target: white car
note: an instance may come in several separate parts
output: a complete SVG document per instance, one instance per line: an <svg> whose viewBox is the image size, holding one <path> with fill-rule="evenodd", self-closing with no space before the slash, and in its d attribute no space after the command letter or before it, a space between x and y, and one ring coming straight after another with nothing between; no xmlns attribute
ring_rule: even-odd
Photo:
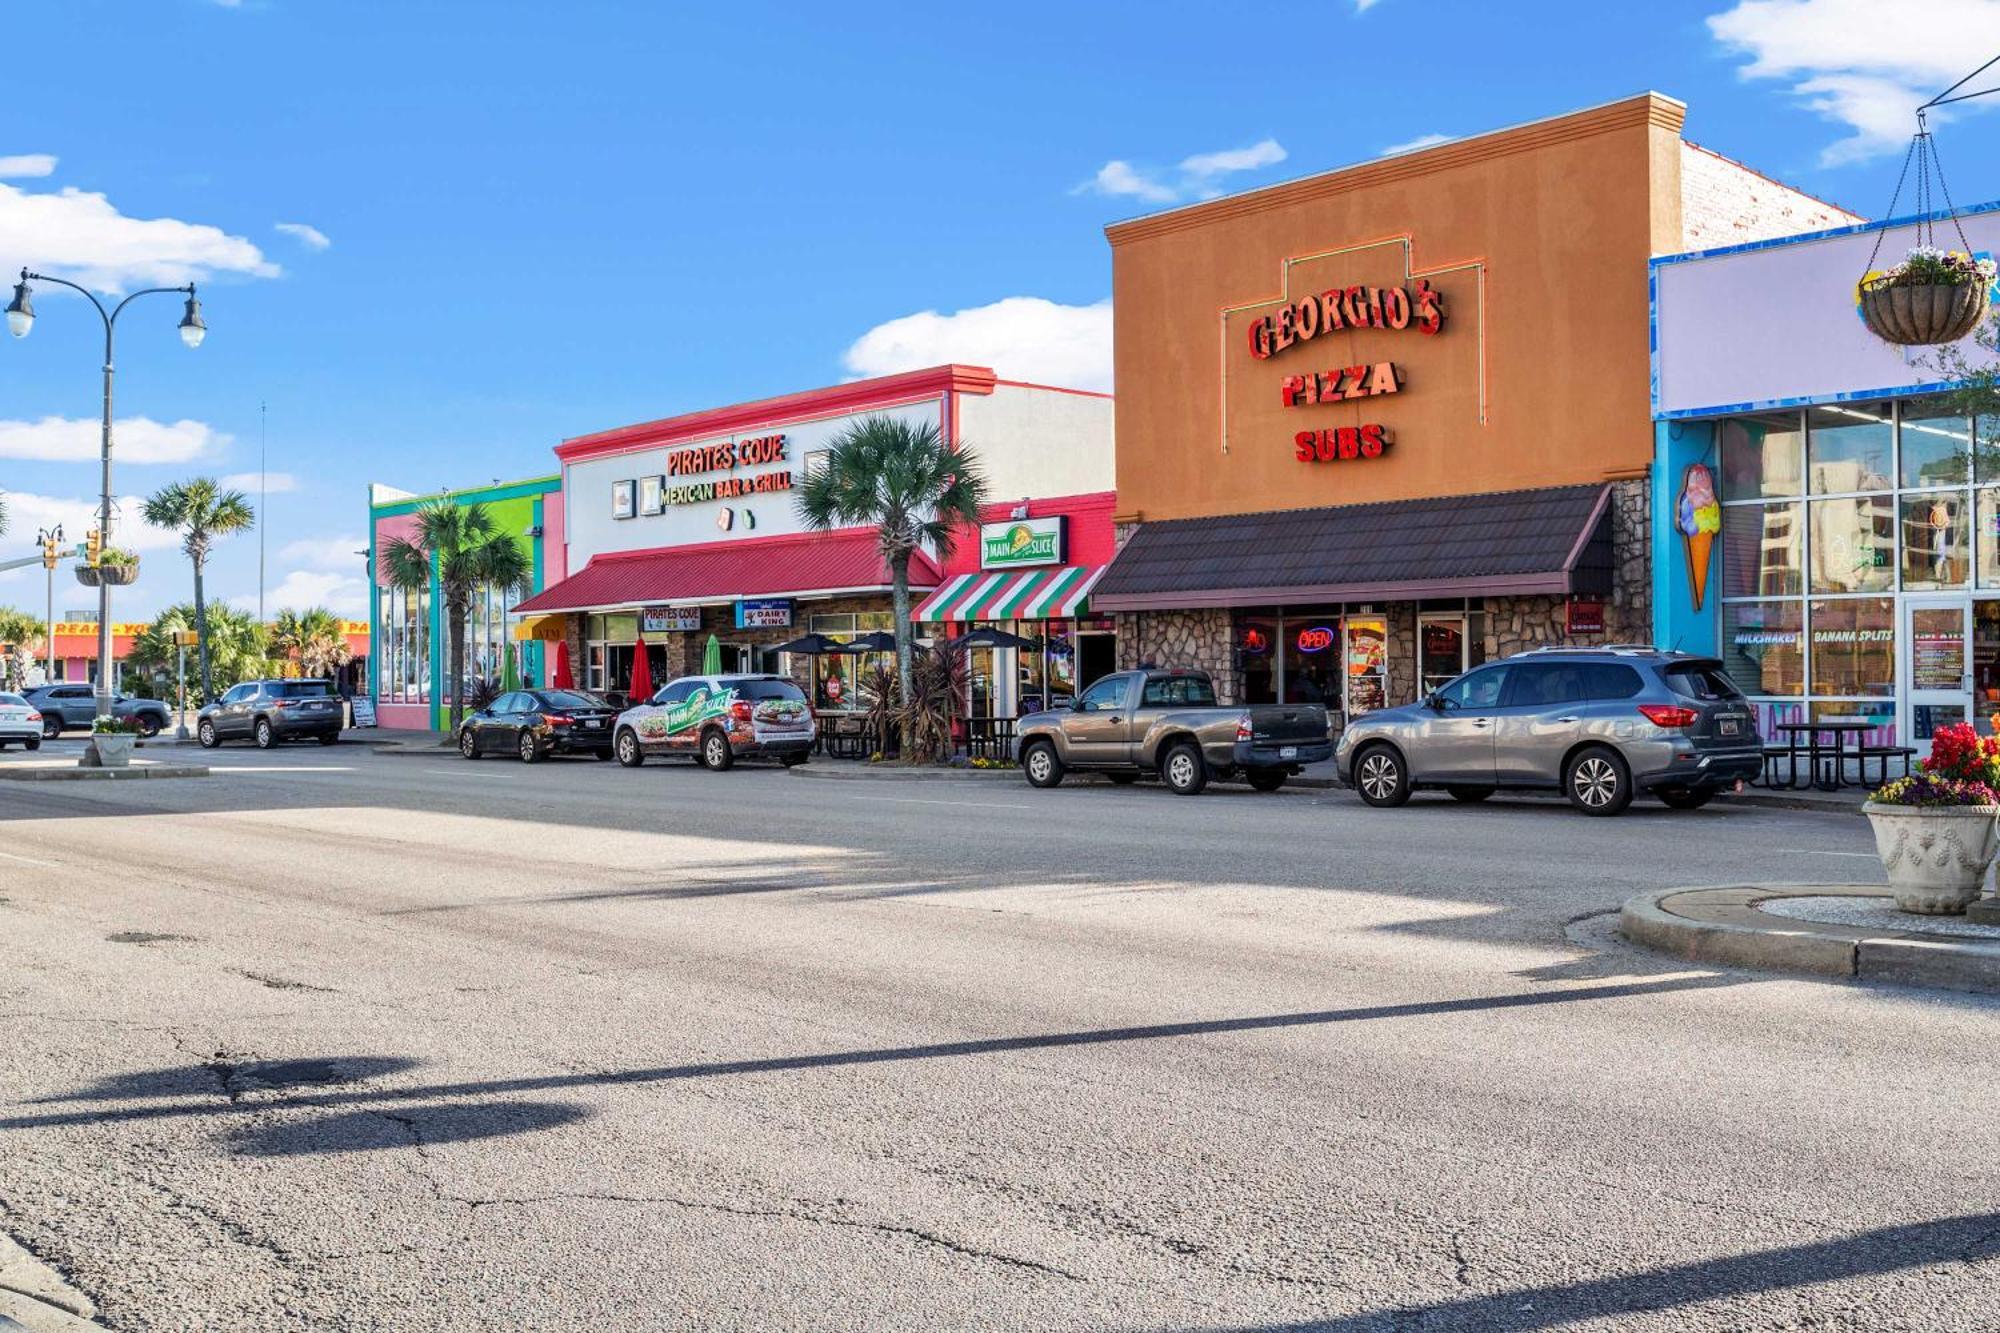
<svg viewBox="0 0 2000 1333"><path fill-rule="evenodd" d="M43 738L44 724L41 712L19 694L0 692L0 749L13 742L19 742L29 751L39 750Z"/></svg>

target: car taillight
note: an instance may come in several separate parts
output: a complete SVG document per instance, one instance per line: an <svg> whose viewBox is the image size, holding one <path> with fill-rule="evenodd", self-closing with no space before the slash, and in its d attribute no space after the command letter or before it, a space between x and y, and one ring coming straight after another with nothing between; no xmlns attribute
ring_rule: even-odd
<svg viewBox="0 0 2000 1333"><path fill-rule="evenodd" d="M1248 741L1253 739L1254 733L1250 715L1246 713L1239 717L1236 728L1236 740L1241 741Z"/></svg>
<svg viewBox="0 0 2000 1333"><path fill-rule="evenodd" d="M731 704L731 715L734 720L747 723L753 720L753 706L750 702L739 700Z"/></svg>
<svg viewBox="0 0 2000 1333"><path fill-rule="evenodd" d="M37 722L42 720L42 714L37 711L30 711L27 715L25 720L32 722Z"/></svg>
<svg viewBox="0 0 2000 1333"><path fill-rule="evenodd" d="M1698 711L1687 707L1672 705L1641 704L1638 710L1649 720L1661 728L1678 729L1693 725L1699 719Z"/></svg>
<svg viewBox="0 0 2000 1333"><path fill-rule="evenodd" d="M293 706L297 700L286 698L279 698L272 701L272 706L281 709Z"/></svg>
<svg viewBox="0 0 2000 1333"><path fill-rule="evenodd" d="M568 726L572 724L574 719L567 715L543 713L540 718L543 723L552 726Z"/></svg>

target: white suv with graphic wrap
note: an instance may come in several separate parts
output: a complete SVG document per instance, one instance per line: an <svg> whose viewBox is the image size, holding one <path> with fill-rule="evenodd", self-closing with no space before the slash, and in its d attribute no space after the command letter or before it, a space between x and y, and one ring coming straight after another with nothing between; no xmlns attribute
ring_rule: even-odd
<svg viewBox="0 0 2000 1333"><path fill-rule="evenodd" d="M639 767L650 756L690 757L713 771L727 770L739 757L773 756L789 768L805 761L817 738L810 704L797 684L785 677L765 675L720 675L677 678L659 689L647 703L630 708L616 719L613 750L622 766Z"/></svg>

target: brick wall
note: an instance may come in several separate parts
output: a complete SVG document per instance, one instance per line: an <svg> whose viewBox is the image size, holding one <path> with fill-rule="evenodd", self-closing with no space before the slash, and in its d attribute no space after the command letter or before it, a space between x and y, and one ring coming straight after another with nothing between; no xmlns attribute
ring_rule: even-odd
<svg viewBox="0 0 2000 1333"><path fill-rule="evenodd" d="M1853 224L1864 220L1858 215L1773 180L1740 163L1695 144L1683 140L1681 157L1682 237L1684 250L1710 249Z"/></svg>

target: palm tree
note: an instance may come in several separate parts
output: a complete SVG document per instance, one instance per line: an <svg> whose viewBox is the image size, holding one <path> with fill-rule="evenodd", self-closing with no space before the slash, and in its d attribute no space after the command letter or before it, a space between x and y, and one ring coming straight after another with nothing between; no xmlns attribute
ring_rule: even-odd
<svg viewBox="0 0 2000 1333"><path fill-rule="evenodd" d="M222 691L245 680L256 679L266 671L266 633L253 615L222 602L205 608L211 669L215 683ZM128 668L146 671L169 693L175 677L179 653L173 635L197 625L196 607L187 603L166 608L135 638L127 660Z"/></svg>
<svg viewBox="0 0 2000 1333"><path fill-rule="evenodd" d="M303 675L313 678L328 677L351 660L353 654L336 615L324 608L309 608L303 611L279 610L271 625L270 648L274 657L297 662Z"/></svg>
<svg viewBox="0 0 2000 1333"><path fill-rule="evenodd" d="M436 500L417 510L415 538L395 538L380 549L382 567L394 585L415 593L428 589L434 572L447 613L450 660L451 731L456 732L464 702L465 623L474 597L484 588L516 589L533 575L531 560L515 536L501 531L486 506L477 503L462 507Z"/></svg>
<svg viewBox="0 0 2000 1333"><path fill-rule="evenodd" d="M252 528L256 515L243 492L223 489L215 479L202 477L169 485L145 500L143 515L149 525L181 531L183 549L192 562L194 577L194 605L202 698L213 698L210 645L202 576L215 539Z"/></svg>
<svg viewBox="0 0 2000 1333"><path fill-rule="evenodd" d="M38 617L11 607L0 606L0 646L6 649L5 657L0 657L0 687L17 690L21 685L26 671L32 667L35 653L41 648L44 635L44 624Z"/></svg>
<svg viewBox="0 0 2000 1333"><path fill-rule="evenodd" d="M824 532L838 526L872 525L878 529L880 549L891 571L898 680L903 700L913 698L909 574L910 557L923 546L936 550L940 559L950 556L960 526L977 526L986 488L977 460L962 443L955 451L934 424L920 424L876 415L855 423L835 438L823 467L805 478L797 493L796 506L806 528ZM904 754L911 753L906 733Z"/></svg>

